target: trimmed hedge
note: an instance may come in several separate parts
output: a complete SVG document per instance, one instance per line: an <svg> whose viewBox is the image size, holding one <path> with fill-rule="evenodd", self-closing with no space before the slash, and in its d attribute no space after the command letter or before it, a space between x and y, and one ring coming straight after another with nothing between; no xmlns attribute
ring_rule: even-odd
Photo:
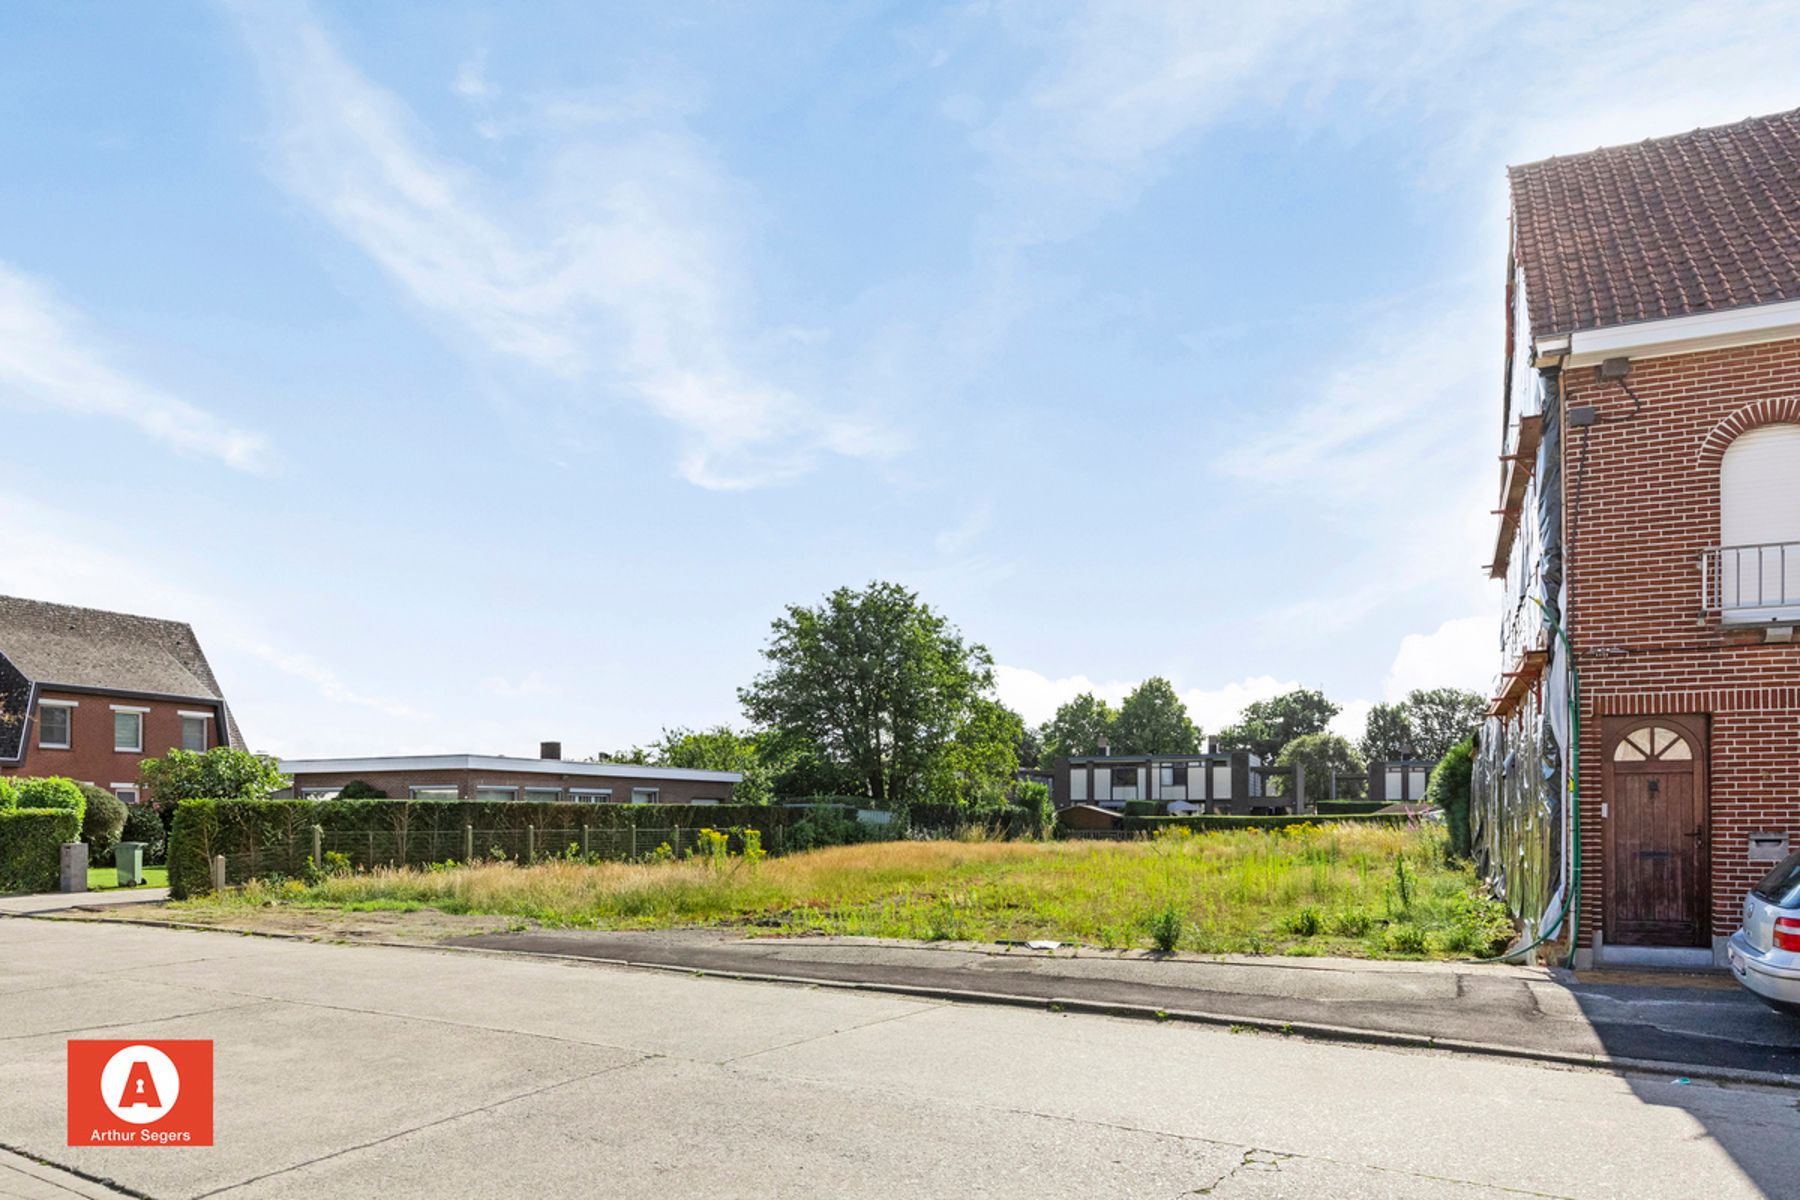
<svg viewBox="0 0 1800 1200"><path fill-rule="evenodd" d="M82 825L82 839L89 847L90 864L107 865L114 861L113 852L118 842L127 817L126 806L116 795L95 785L78 784L84 797L85 809Z"/></svg>
<svg viewBox="0 0 1800 1200"><path fill-rule="evenodd" d="M1403 814L1279 815L1262 816L1248 815L1203 815L1168 817L1127 817L1122 819L1122 828L1129 833L1153 833L1158 830L1178 827L1200 832L1213 830L1250 829L1272 830L1307 824L1380 824L1405 825L1411 818Z"/></svg>
<svg viewBox="0 0 1800 1200"><path fill-rule="evenodd" d="M1320 816L1353 815L1363 815L1378 812L1387 805L1387 801L1342 799L1336 800L1322 799L1315 802L1315 806Z"/></svg>
<svg viewBox="0 0 1800 1200"><path fill-rule="evenodd" d="M551 833L564 834L584 826L599 834L638 829L754 829L761 833L765 850L779 850L775 834L799 818L800 813L765 805L631 805L440 800L319 800L282 798L265 800L188 799L177 804L167 845L171 895L178 899L211 891L210 861L214 855L226 854L232 879L273 872L298 877L307 871L313 825L322 827L326 852L341 851L353 867L460 860L464 826L473 826L482 840L474 847L477 858L486 854L491 843L515 842L530 827L546 835L540 854L560 853L565 847L549 842ZM234 857L250 863L251 871L230 868ZM367 843L348 840L345 835L369 835Z"/></svg>
<svg viewBox="0 0 1800 1200"><path fill-rule="evenodd" d="M81 815L67 808L8 808L0 809L0 892L44 892L57 890L60 883L60 845L80 840Z"/></svg>
<svg viewBox="0 0 1800 1200"><path fill-rule="evenodd" d="M66 777L22 777L16 780L16 806L21 809L66 809L75 812L78 826L85 816L86 800L79 785Z"/></svg>

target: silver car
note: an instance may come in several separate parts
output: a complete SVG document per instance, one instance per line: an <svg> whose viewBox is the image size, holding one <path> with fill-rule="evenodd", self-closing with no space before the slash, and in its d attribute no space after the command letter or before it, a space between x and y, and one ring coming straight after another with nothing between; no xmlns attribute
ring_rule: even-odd
<svg viewBox="0 0 1800 1200"><path fill-rule="evenodd" d="M1745 899L1741 928L1730 937L1728 952L1730 966L1739 983L1772 1006L1800 1016L1800 851L1781 862Z"/></svg>

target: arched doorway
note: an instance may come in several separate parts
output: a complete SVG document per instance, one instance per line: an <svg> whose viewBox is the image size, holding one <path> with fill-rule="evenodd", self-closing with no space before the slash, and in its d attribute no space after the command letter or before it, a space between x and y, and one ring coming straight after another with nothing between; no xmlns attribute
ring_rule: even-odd
<svg viewBox="0 0 1800 1200"><path fill-rule="evenodd" d="M1690 717L1612 718L1606 722L1603 797L1605 804L1605 939L1612 944L1692 947L1711 944L1708 916L1710 871L1705 730L1703 719Z"/></svg>

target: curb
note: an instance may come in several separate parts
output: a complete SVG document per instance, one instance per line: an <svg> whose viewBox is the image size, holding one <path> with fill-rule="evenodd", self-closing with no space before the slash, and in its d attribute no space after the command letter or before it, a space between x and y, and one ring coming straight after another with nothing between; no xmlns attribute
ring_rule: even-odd
<svg viewBox="0 0 1800 1200"><path fill-rule="evenodd" d="M102 916L81 917L81 921L229 934L282 940L390 948L606 966L699 977L905 996L951 1003L1021 1008L1058 1013L1193 1024L1342 1044L1356 1044L1537 1062L1559 1067L1643 1074L1676 1074L1717 1083L1800 1089L1800 1075L1698 1064L1541 1049L1302 1021L1286 1022L1266 1018L1061 997L1046 998L993 991L975 991L931 985L833 979L752 971L726 971L620 958L379 940L328 942L312 935L275 931L235 930L211 925ZM5 914L23 919L57 919L29 914Z"/></svg>

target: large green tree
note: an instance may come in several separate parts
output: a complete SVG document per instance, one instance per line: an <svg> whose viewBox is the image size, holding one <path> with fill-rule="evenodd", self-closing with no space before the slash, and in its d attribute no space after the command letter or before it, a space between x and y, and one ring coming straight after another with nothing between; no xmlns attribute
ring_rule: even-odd
<svg viewBox="0 0 1800 1200"><path fill-rule="evenodd" d="M1359 748L1366 760L1375 761L1404 758L1413 745L1413 733L1407 712L1403 704L1377 703L1370 709Z"/></svg>
<svg viewBox="0 0 1800 1200"><path fill-rule="evenodd" d="M733 802L764 805L775 798L773 782L776 770L764 755L766 737L751 733L740 733L722 724L702 731L683 728L666 729L649 750L653 765L681 768L736 772L744 778L733 790Z"/></svg>
<svg viewBox="0 0 1800 1200"><path fill-rule="evenodd" d="M1118 714L1107 702L1090 693L1082 693L1059 707L1053 717L1042 727L1041 736L1044 754L1047 759L1099 754L1101 740L1111 741Z"/></svg>
<svg viewBox="0 0 1800 1200"><path fill-rule="evenodd" d="M1228 750L1250 750L1266 762L1271 761L1286 745L1297 737L1324 732L1330 721L1341 709L1317 690L1299 688L1284 694L1255 702L1246 706L1238 721L1218 734L1219 749Z"/></svg>
<svg viewBox="0 0 1800 1200"><path fill-rule="evenodd" d="M899 805L920 795L942 753L970 717L973 705L993 686L992 657L984 646L965 642L955 627L899 584L876 582L861 590L840 587L816 607L794 605L772 623L771 639L764 649L765 668L738 696L752 722L811 743L826 757L854 775L876 804Z"/></svg>
<svg viewBox="0 0 1800 1200"><path fill-rule="evenodd" d="M1016 751L1024 728L1021 716L996 700L978 698L971 704L969 713L939 759L932 781L933 798L953 799L964 804L1003 802L1012 789L1019 763Z"/></svg>
<svg viewBox="0 0 1800 1200"><path fill-rule="evenodd" d="M1480 727L1489 703L1480 693L1461 689L1444 687L1416 690L1410 693L1403 703L1417 756L1427 760L1441 760L1456 745L1472 736Z"/></svg>
<svg viewBox="0 0 1800 1200"><path fill-rule="evenodd" d="M1122 703L1113 726L1114 749L1123 754L1182 754L1198 752L1200 732L1191 720L1185 707L1168 681L1161 677L1151 677L1133 690Z"/></svg>

